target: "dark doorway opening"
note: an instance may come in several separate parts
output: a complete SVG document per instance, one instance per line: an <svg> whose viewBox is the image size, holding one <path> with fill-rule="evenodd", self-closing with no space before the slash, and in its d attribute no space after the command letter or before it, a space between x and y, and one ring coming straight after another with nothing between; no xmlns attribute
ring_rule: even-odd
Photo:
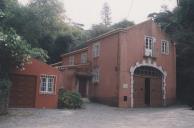
<svg viewBox="0 0 194 128"><path fill-rule="evenodd" d="M150 106L150 78L145 78L145 105Z"/></svg>
<svg viewBox="0 0 194 128"><path fill-rule="evenodd" d="M83 98L87 97L87 79L81 78L79 80L79 92Z"/></svg>

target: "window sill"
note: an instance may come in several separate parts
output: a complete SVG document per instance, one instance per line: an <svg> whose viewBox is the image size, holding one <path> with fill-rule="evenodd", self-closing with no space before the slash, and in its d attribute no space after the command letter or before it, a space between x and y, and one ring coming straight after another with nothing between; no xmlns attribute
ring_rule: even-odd
<svg viewBox="0 0 194 128"><path fill-rule="evenodd" d="M161 53L161 55L169 55L169 53Z"/></svg>
<svg viewBox="0 0 194 128"><path fill-rule="evenodd" d="M97 57L93 57L93 59L96 59L100 57L101 56L95 56Z"/></svg>
<svg viewBox="0 0 194 128"><path fill-rule="evenodd" d="M83 64L81 65L86 64L89 62L82 62L79 64Z"/></svg>
<svg viewBox="0 0 194 128"><path fill-rule="evenodd" d="M100 82L98 81L93 81L93 84L96 85Z"/></svg>
<svg viewBox="0 0 194 128"><path fill-rule="evenodd" d="M69 66L74 66L76 64L69 64Z"/></svg>
<svg viewBox="0 0 194 128"><path fill-rule="evenodd" d="M53 92L41 92L38 94L43 95L55 95L55 93Z"/></svg>

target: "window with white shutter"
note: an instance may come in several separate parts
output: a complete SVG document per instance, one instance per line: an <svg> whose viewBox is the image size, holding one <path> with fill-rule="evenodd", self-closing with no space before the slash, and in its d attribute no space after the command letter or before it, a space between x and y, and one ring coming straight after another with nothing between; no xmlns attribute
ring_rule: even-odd
<svg viewBox="0 0 194 128"><path fill-rule="evenodd" d="M169 54L169 52L170 46L169 41L163 40L161 42L161 53L164 54Z"/></svg>

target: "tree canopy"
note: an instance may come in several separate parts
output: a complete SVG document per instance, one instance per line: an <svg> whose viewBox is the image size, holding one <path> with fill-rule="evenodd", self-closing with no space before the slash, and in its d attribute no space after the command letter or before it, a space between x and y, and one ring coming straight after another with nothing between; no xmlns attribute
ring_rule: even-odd
<svg viewBox="0 0 194 128"><path fill-rule="evenodd" d="M86 38L86 35L83 29L73 25L71 25L65 22L66 20L65 9L64 11L63 4L59 1L61 0L31 0L28 5L24 6L20 4L15 0L3 0L5 4L5 8L3 9L7 12L8 16L4 22L5 25L14 29L18 35L19 35L30 44L33 48L38 47L43 49L46 50L50 59L48 59L48 63L52 63L57 61L60 60L60 54L67 52L73 47L83 43ZM64 47L57 47L59 46L66 46ZM63 36L65 38L60 38ZM60 39L64 39L63 41ZM60 42L57 40L61 40Z"/></svg>
<svg viewBox="0 0 194 128"><path fill-rule="evenodd" d="M134 25L134 22L126 20L127 19L125 19L121 21L112 25L108 26L107 26L102 23L93 25L92 27L88 32L89 39L90 38L96 37L98 36L105 33L115 29L124 28L126 28Z"/></svg>
<svg viewBox="0 0 194 128"><path fill-rule="evenodd" d="M107 27L111 25L111 10L108 3L106 2L105 2L102 8L101 12L101 16L103 25L107 26Z"/></svg>
<svg viewBox="0 0 194 128"><path fill-rule="evenodd" d="M32 48L30 44L25 41L22 37L18 35L14 29L10 27L5 25L4 22L5 21L7 17L7 13L2 11L0 11L0 24L1 22L0 31L0 62L1 68L0 72L4 74L8 74L11 67L15 66L18 68L23 68L24 64L29 61L30 58L32 57L37 58L45 62L48 57L44 50L43 50L40 48Z"/></svg>

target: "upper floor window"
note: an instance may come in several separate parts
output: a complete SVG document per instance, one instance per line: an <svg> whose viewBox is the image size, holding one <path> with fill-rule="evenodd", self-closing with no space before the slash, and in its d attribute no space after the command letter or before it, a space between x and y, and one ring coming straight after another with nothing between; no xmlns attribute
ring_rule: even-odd
<svg viewBox="0 0 194 128"><path fill-rule="evenodd" d="M95 68L94 70L93 68L93 82L98 82L100 77L100 73L99 68Z"/></svg>
<svg viewBox="0 0 194 128"><path fill-rule="evenodd" d="M98 42L99 43L94 43L92 48L93 56L94 58L100 56L100 43Z"/></svg>
<svg viewBox="0 0 194 128"><path fill-rule="evenodd" d="M39 78L41 79L40 88L40 92L43 93L53 93L54 91L55 83L55 79L56 77L52 75L43 75Z"/></svg>
<svg viewBox="0 0 194 128"><path fill-rule="evenodd" d="M154 40L154 38L152 37L146 36L145 39L145 55L148 56L153 56Z"/></svg>
<svg viewBox="0 0 194 128"><path fill-rule="evenodd" d="M82 53L81 56L81 62L82 64L87 63L87 53L85 52L86 53Z"/></svg>
<svg viewBox="0 0 194 128"><path fill-rule="evenodd" d="M164 54L169 54L169 42L164 40L162 40L161 43L161 53Z"/></svg>
<svg viewBox="0 0 194 128"><path fill-rule="evenodd" d="M70 56L69 59L69 65L74 65L74 60L75 62L74 57L75 56Z"/></svg>

